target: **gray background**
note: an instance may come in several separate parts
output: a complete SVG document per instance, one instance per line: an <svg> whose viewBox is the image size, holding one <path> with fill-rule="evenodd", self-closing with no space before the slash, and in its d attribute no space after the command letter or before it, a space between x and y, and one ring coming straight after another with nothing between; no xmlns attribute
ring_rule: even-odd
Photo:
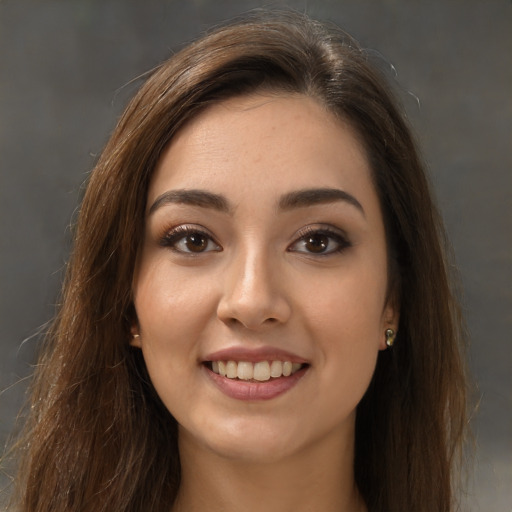
<svg viewBox="0 0 512 512"><path fill-rule="evenodd" d="M38 329L52 316L69 247L69 226L81 193L80 188L136 84L124 85L165 58L175 49L216 22L265 3L257 1L211 0L177 1L48 1L0 0L0 390L0 442L4 442L23 399L24 379L30 372ZM478 387L474 399L480 403L473 422L476 438L476 469L473 483L469 486L468 511L512 511L512 227L512 170L511 153L512 117L512 3L508 0L363 1L321 0L283 2L319 19L334 21L358 38L364 46L376 49L384 67L395 67L402 100L422 145L462 275L465 309L472 338L470 364Z"/></svg>

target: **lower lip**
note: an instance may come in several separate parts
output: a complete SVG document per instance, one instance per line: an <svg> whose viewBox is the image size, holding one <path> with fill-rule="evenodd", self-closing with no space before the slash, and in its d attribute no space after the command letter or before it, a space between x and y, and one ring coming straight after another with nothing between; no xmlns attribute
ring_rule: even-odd
<svg viewBox="0 0 512 512"><path fill-rule="evenodd" d="M205 366L203 366L204 371L217 387L227 396L238 400L249 401L254 401L269 400L278 397L294 387L305 374L309 366L304 367L288 377L272 378L270 380L261 382L232 379L227 378L215 373Z"/></svg>

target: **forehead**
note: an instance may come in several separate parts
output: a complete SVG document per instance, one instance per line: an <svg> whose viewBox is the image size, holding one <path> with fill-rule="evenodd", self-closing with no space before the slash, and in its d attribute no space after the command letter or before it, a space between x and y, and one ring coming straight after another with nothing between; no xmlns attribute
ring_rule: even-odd
<svg viewBox="0 0 512 512"><path fill-rule="evenodd" d="M301 95L254 94L224 101L208 108L185 125L174 137L162 155L152 178L148 197L150 201L163 191L174 188L206 188L217 193L224 193L233 183L237 183L239 193L254 191L260 184L271 184L274 190L312 187L341 187L355 190L371 183L369 164L364 151L356 135L349 125L338 119L314 99Z"/></svg>

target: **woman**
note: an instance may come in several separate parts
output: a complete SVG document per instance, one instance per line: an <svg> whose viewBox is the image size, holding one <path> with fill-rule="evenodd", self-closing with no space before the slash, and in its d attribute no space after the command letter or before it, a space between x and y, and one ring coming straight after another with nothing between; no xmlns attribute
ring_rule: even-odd
<svg viewBox="0 0 512 512"><path fill-rule="evenodd" d="M46 341L34 384L17 485L19 511L143 511L244 510L451 511L455 505L453 478L465 426L465 379L460 351L462 327L456 302L452 295L444 252L444 235L411 134L381 76L369 65L366 53L349 37L296 14L258 15L211 33L160 65L129 104L90 178L80 213L61 308Z"/></svg>

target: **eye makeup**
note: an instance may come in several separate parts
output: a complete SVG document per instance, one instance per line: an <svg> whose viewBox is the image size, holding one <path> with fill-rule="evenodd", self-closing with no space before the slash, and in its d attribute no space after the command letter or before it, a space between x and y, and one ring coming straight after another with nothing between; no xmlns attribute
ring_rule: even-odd
<svg viewBox="0 0 512 512"><path fill-rule="evenodd" d="M300 229L298 232L299 239L291 244L288 248L288 252L296 252L316 256L327 256L341 252L348 248L352 245L347 236L344 232L329 225L311 225Z"/></svg>
<svg viewBox="0 0 512 512"><path fill-rule="evenodd" d="M159 243L162 247L165 247L177 252L188 254L197 254L214 251L218 252L222 250L220 246L214 239L210 232L201 226L186 224L182 224L170 229L160 238Z"/></svg>

